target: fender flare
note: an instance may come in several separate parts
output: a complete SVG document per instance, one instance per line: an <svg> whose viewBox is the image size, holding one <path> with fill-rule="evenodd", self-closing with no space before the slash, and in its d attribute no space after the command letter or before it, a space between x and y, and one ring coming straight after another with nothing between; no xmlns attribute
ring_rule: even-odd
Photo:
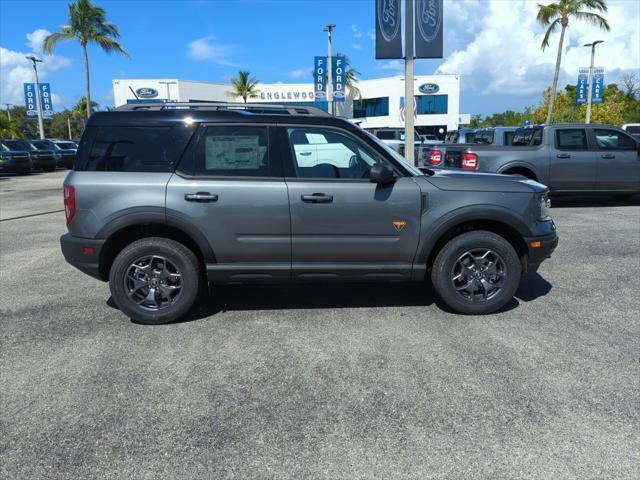
<svg viewBox="0 0 640 480"><path fill-rule="evenodd" d="M497 173L503 174L507 170L514 168L524 168L531 171L539 181L541 177L537 168L533 165L527 162L521 161L517 161L513 161L509 162L505 165L500 168Z"/></svg>
<svg viewBox="0 0 640 480"><path fill-rule="evenodd" d="M435 246L440 239L447 231L456 226L471 221L478 220L499 222L513 228L520 236L525 237L532 235L531 230L516 212L505 207L501 207L496 205L480 204L481 205L466 206L452 211L439 219L436 223L429 226L429 236L422 241L416 259L417 264L426 264Z"/></svg>

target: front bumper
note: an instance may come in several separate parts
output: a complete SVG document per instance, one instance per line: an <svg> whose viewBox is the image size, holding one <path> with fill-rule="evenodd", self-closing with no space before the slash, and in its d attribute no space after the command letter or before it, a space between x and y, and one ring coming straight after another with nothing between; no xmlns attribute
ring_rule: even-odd
<svg viewBox="0 0 640 480"><path fill-rule="evenodd" d="M104 280L100 274L100 253L106 240L79 238L68 233L61 236L60 240L62 253L68 263L85 273L97 279Z"/></svg>
<svg viewBox="0 0 640 480"><path fill-rule="evenodd" d="M530 237L524 237L528 251L523 260L523 273L526 275L535 273L543 261L551 256L558 244L559 241L554 222L550 220L546 222L538 222L545 224L542 229L547 231L543 234Z"/></svg>
<svg viewBox="0 0 640 480"><path fill-rule="evenodd" d="M9 159L0 161L0 172L7 173L29 173L31 170L31 161L28 159Z"/></svg>

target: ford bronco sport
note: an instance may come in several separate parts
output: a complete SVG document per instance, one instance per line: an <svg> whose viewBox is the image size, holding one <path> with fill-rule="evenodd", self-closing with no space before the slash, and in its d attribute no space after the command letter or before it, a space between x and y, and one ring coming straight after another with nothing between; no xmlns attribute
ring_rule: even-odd
<svg viewBox="0 0 640 480"><path fill-rule="evenodd" d="M312 107L202 103L176 103L164 105L135 104L92 115L81 140L74 167L64 182L64 201L68 231L60 240L66 261L88 274L109 283L115 305L131 318L144 323L166 323L185 316L209 284L263 282L422 281L430 276L438 296L453 310L471 315L497 311L513 297L522 275L533 272L558 244L555 226L548 214L547 188L533 180L501 175L446 171L424 173L405 163L402 157L359 127Z"/></svg>

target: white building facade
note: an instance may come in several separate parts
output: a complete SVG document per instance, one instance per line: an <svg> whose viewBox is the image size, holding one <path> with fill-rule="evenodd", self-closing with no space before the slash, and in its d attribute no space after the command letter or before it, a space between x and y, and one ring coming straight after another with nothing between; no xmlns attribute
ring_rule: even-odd
<svg viewBox="0 0 640 480"><path fill-rule="evenodd" d="M354 99L354 93L349 91L345 103L334 102L335 115L353 120L365 129L390 128L403 128L405 111L404 104L404 76L394 76L360 81L357 85L361 96ZM416 75L414 82L415 88L413 109L416 129L423 134L432 133L441 136L447 131L469 123L469 114L460 114L460 77L456 75ZM147 103L203 101L228 102L242 102L242 99L229 96L230 85L177 79L115 79L113 83L115 107L129 103ZM300 105L312 105L327 109L327 103L315 100L313 83L259 84L259 96L249 101L271 103L294 103Z"/></svg>

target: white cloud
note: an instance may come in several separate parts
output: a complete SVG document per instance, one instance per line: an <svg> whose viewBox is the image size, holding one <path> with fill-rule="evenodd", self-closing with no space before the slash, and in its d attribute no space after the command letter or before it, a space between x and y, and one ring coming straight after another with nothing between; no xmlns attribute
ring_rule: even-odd
<svg viewBox="0 0 640 480"><path fill-rule="evenodd" d="M191 41L188 45L188 56L192 59L200 61L211 61L217 64L225 66L237 66L228 59L232 49L228 46L223 44L214 43L215 37L210 35Z"/></svg>
<svg viewBox="0 0 640 480"><path fill-rule="evenodd" d="M45 38L51 34L51 32L45 29L38 29L26 35L27 39L26 45L35 53L42 53L43 49L43 45Z"/></svg>
<svg viewBox="0 0 640 480"><path fill-rule="evenodd" d="M362 48L361 44L357 43L352 43L351 45L353 49L360 51Z"/></svg>
<svg viewBox="0 0 640 480"><path fill-rule="evenodd" d="M480 2L476 0L459 0L446 3L445 18L452 18L455 9L456 22L444 25L451 30L445 36L469 37L467 43L447 56L437 71L443 73L463 75L463 88L468 88L483 95L494 94L520 96L530 96L541 92L551 84L556 57L559 33L552 36L549 47L543 52L540 48L545 29L536 22L537 2L528 0L511 0L507 9L503 0L491 0ZM611 32L604 32L592 24L571 19L565 37L560 86L574 82L579 67L589 65L589 50L582 45L599 38L606 41L598 47L596 63L605 66L609 80L623 72L640 67L640 3L633 1L620 1L610 0L609 11L606 16L611 26Z"/></svg>
<svg viewBox="0 0 640 480"><path fill-rule="evenodd" d="M305 69L305 68L293 70L288 74L293 78L301 78L307 76L311 79L311 73L313 69L310 67Z"/></svg>
<svg viewBox="0 0 640 480"><path fill-rule="evenodd" d="M392 75L403 74L404 72L404 61L399 59L393 59L395 60L390 60L377 63L376 68L381 70L390 71Z"/></svg>
<svg viewBox="0 0 640 480"><path fill-rule="evenodd" d="M354 38L359 38L363 35L358 25L354 24L352 24L351 27L352 33Z"/></svg>
<svg viewBox="0 0 640 480"><path fill-rule="evenodd" d="M367 36L371 39L369 40L375 41L376 37L375 36L375 31L373 30L367 32Z"/></svg>
<svg viewBox="0 0 640 480"><path fill-rule="evenodd" d="M39 29L26 35L27 44L32 50L25 52L15 51L0 46L0 104L9 103L19 105L23 103L24 97L23 83L29 83L34 82L34 75L32 62L24 58L29 55L36 55L44 61L38 64L38 72L40 81L46 81L50 79L52 73L59 69L68 67L72 64L72 60L66 57L57 55L42 55L41 44L44 37L50 33L43 29ZM53 96L54 106L59 104L60 98L56 99L56 95Z"/></svg>

